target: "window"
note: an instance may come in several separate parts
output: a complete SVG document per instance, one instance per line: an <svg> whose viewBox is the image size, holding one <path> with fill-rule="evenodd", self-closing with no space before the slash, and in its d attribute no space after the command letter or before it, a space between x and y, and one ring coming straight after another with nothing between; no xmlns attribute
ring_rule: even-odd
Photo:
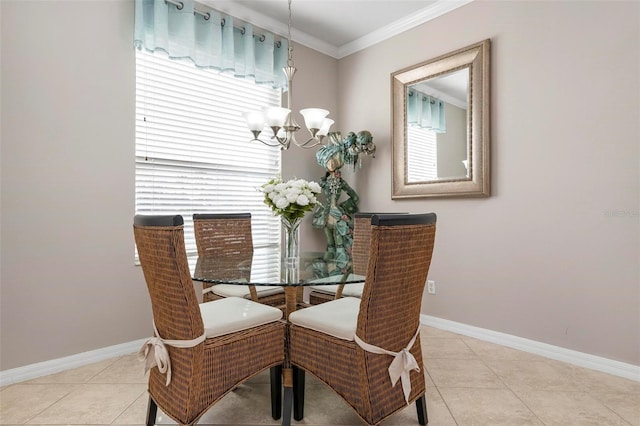
<svg viewBox="0 0 640 426"><path fill-rule="evenodd" d="M281 90L257 85L250 81L195 67L192 63L170 60L159 51L153 54L143 51L136 51L136 179L135 192L136 214L180 214L184 217L185 243L188 256L197 255L192 220L192 213L251 212L254 248L265 256L262 261L277 260L279 256L280 234L280 222L263 202L263 195L256 189L280 172L280 150L255 142L249 142L251 134L246 127L242 112L270 106L280 106Z"/></svg>

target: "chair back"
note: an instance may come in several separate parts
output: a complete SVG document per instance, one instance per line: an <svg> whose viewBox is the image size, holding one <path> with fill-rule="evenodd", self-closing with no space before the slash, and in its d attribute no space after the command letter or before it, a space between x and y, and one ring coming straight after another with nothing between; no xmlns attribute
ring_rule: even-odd
<svg viewBox="0 0 640 426"><path fill-rule="evenodd" d="M369 250L371 230L371 218L374 213L356 213L354 216L354 230L352 248L352 267L353 273L362 275L366 274L366 270L368 261Z"/></svg>
<svg viewBox="0 0 640 426"><path fill-rule="evenodd" d="M369 252L371 237L371 219L374 215L395 214L408 214L406 213L383 213L359 212L354 214L354 230L352 248L352 269L354 274L366 275L369 257Z"/></svg>
<svg viewBox="0 0 640 426"><path fill-rule="evenodd" d="M163 216L137 215L134 218L134 235L141 265L151 300L154 322L159 334L164 339L181 340L190 340L201 336L204 332L204 328L197 299L193 285L186 255L184 240L183 219L181 215Z"/></svg>
<svg viewBox="0 0 640 426"><path fill-rule="evenodd" d="M253 243L252 238L251 213L231 213L227 214L193 214L194 231L198 254L200 256L204 255L221 256L219 257L245 255L250 259L253 254Z"/></svg>
<svg viewBox="0 0 640 426"><path fill-rule="evenodd" d="M385 215L374 215L371 219L371 231L370 254L357 325L357 335L367 343L393 351L398 351L404 348L418 329L422 297L433 252L436 226L436 214Z"/></svg>

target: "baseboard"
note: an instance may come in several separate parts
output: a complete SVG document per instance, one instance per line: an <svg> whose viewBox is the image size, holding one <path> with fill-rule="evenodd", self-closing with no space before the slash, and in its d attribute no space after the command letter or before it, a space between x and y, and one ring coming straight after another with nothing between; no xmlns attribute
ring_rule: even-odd
<svg viewBox="0 0 640 426"><path fill-rule="evenodd" d="M464 324L427 315L421 315L421 324L485 341L516 349L579 366L599 371L640 382L640 366L630 364L588 354L511 335ZM134 353L140 348L145 339L138 340L69 356L3 371L0 371L0 387L71 369L108 359Z"/></svg>
<svg viewBox="0 0 640 426"><path fill-rule="evenodd" d="M621 362L564 348L527 339L456 322L427 315L421 315L421 324L485 341L554 359L572 364L640 382L640 366Z"/></svg>
<svg viewBox="0 0 640 426"><path fill-rule="evenodd" d="M29 365L3 371L0 371L0 386L4 386L71 369L112 358L130 354L137 352L146 339L141 339L136 341L115 345L99 349Z"/></svg>

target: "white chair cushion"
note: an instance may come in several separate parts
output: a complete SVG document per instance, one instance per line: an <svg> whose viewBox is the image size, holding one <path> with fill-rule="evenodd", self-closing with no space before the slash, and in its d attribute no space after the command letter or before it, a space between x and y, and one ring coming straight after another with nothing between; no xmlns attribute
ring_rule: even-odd
<svg viewBox="0 0 640 426"><path fill-rule="evenodd" d="M361 298L364 286L364 283L356 283L354 284L345 284L343 289L342 296L345 297L350 297ZM325 286L311 286L310 288L314 291L327 294L334 295L336 294L339 287L339 285L327 285Z"/></svg>
<svg viewBox="0 0 640 426"><path fill-rule="evenodd" d="M361 298L362 296L363 291L364 287L364 283L357 283L355 284L346 284L344 287L342 295L345 297L352 297Z"/></svg>
<svg viewBox="0 0 640 426"><path fill-rule="evenodd" d="M342 294L345 297L354 297L361 298L364 286L364 282L360 283L346 284L344 286ZM327 294L335 295L340 285L317 285L310 288L315 291ZM342 281L342 275L336 275L328 277L313 280L310 282L338 282ZM366 276L354 274L349 274L346 281L357 280L364 280Z"/></svg>
<svg viewBox="0 0 640 426"><path fill-rule="evenodd" d="M199 304L204 326L207 339L208 338L224 335L273 322L281 319L283 315L282 311L277 308L265 305L241 298L233 297L226 298Z"/></svg>
<svg viewBox="0 0 640 426"><path fill-rule="evenodd" d="M333 275L331 276L315 279L308 282L314 283L327 282L332 282L339 283L343 281L342 279L342 275ZM354 273L347 275L346 281L360 280L364 281L365 277L364 275L352 274Z"/></svg>
<svg viewBox="0 0 640 426"><path fill-rule="evenodd" d="M258 297L274 295L275 294L284 293L284 288L280 286L255 286L257 293Z"/></svg>
<svg viewBox="0 0 640 426"><path fill-rule="evenodd" d="M339 286L340 285L324 285L320 286L310 286L310 289L317 292L331 295L335 295Z"/></svg>
<svg viewBox="0 0 640 426"><path fill-rule="evenodd" d="M289 321L294 324L303 327L328 334L337 338L349 341L353 341L357 325L357 321L361 300L353 297L347 297L327 302L317 305L292 312L289 316Z"/></svg>
<svg viewBox="0 0 640 426"><path fill-rule="evenodd" d="M214 294L224 297L230 297L251 298L250 293L249 286L244 285L224 284L217 284L210 288ZM284 289L279 286L255 286L258 297L274 295L280 293L284 293Z"/></svg>

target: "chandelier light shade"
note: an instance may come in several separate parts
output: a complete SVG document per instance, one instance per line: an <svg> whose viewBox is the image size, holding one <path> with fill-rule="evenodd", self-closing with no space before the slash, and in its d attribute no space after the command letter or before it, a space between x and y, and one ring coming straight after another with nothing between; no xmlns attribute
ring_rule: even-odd
<svg viewBox="0 0 640 426"><path fill-rule="evenodd" d="M265 111L265 118L266 124L270 127L283 127L291 111L290 109L277 107L267 108Z"/></svg>
<svg viewBox="0 0 640 426"><path fill-rule="evenodd" d="M313 136L321 129L327 116L329 113L329 111L323 109L311 108L300 110L301 115L304 117L305 124Z"/></svg>
<svg viewBox="0 0 640 426"><path fill-rule="evenodd" d="M329 134L329 130L334 123L334 120L326 118L325 118L323 123L319 130L316 134L317 137L323 136L323 137L328 135Z"/></svg>
<svg viewBox="0 0 640 426"><path fill-rule="evenodd" d="M288 55L287 66L282 69L288 81L287 98L287 108L280 108L276 107L266 108L263 112L251 111L244 114L247 126L253 135L254 141L258 141L271 146L278 146L284 150L288 149L292 143L297 146L304 148L311 148L323 143L324 138L328 135L334 120L327 118L329 111L317 108L308 108L300 111L304 118L305 124L312 136L304 142L299 144L294 135L300 128L293 118L291 107L292 103L293 79L296 71L292 55L293 49L291 41L291 0L288 0L289 17L288 22ZM266 124L272 131L274 135L267 141L260 139L260 135L264 129Z"/></svg>

